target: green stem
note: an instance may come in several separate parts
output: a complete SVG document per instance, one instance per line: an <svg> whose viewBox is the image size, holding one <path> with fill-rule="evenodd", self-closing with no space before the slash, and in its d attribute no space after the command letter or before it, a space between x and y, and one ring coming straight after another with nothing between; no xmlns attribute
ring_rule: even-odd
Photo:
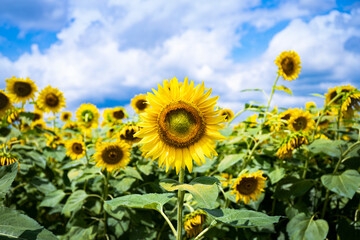
<svg viewBox="0 0 360 240"><path fill-rule="evenodd" d="M56 115L57 114L53 113L54 117L53 122L53 129L55 132L56 123L55 119L56 121Z"/></svg>
<svg viewBox="0 0 360 240"><path fill-rule="evenodd" d="M248 108L246 108L242 110L236 114L233 118L228 121L227 126L229 126L233 120L237 117L242 113L246 111ZM250 104L249 109L251 106Z"/></svg>
<svg viewBox="0 0 360 240"><path fill-rule="evenodd" d="M177 235L176 230L173 225L169 219L163 211L162 208L160 212L161 214L164 218L170 227L172 231L175 236Z"/></svg>
<svg viewBox="0 0 360 240"><path fill-rule="evenodd" d="M106 171L105 170L106 178L104 178L104 197L103 195L104 202L107 200L108 196L108 192L109 186L108 181L109 183L109 178L110 174ZM107 221L108 215L107 217L107 213L104 209L104 236L107 236ZM104 203L103 204L104 206Z"/></svg>
<svg viewBox="0 0 360 240"><path fill-rule="evenodd" d="M251 151L248 156L244 161L242 165L241 164L240 172L244 170L246 167L248 163L251 159L253 154L254 154L255 151L258 146L262 141L258 140L254 145Z"/></svg>
<svg viewBox="0 0 360 240"><path fill-rule="evenodd" d="M184 194L185 192L181 190L178 190L178 201L177 199L178 204L177 221L177 231L176 240L182 240L182 227L183 223L182 214L183 206ZM179 177L179 182L180 184L184 183L185 170L181 168L180 170Z"/></svg>
<svg viewBox="0 0 360 240"><path fill-rule="evenodd" d="M275 80L274 85L273 85L271 94L269 99L268 100L266 111L264 120L265 118L266 120L266 116L269 110L270 105L273 95L274 94L277 82L280 76L280 74L278 74L276 79Z"/></svg>
<svg viewBox="0 0 360 240"><path fill-rule="evenodd" d="M303 172L302 179L305 179L306 177L306 175L308 167L309 157L307 157L305 161L304 169Z"/></svg>
<svg viewBox="0 0 360 240"><path fill-rule="evenodd" d="M201 239L204 234L212 228L216 226L217 224L216 220L213 220L210 225L210 226L206 228L194 238L194 240L198 240Z"/></svg>

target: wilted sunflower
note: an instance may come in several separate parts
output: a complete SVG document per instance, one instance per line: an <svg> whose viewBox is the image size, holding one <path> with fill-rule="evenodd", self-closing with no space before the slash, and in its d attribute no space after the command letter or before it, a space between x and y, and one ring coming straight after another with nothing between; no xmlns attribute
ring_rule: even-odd
<svg viewBox="0 0 360 240"><path fill-rule="evenodd" d="M18 103L20 102L24 103L28 100L30 99L34 99L35 95L35 92L37 92L37 87L34 82L27 77L26 79L19 78L13 77L9 79L6 79L6 89L8 92L14 103Z"/></svg>
<svg viewBox="0 0 360 240"><path fill-rule="evenodd" d="M225 118L225 122L227 122L231 120L234 116L234 114L232 110L230 109L221 109L219 113L220 116L224 116Z"/></svg>
<svg viewBox="0 0 360 240"><path fill-rule="evenodd" d="M353 117L354 115L354 110L359 111L360 109L360 92L354 87L350 85L346 85L348 86L335 87L331 89L329 89L329 93L325 94L326 99L325 100L325 104L329 104L331 100L332 100L336 97L338 93L344 93L344 96L341 98L339 98L332 103L332 105L337 105L341 104L340 109L341 107L341 112L344 118L348 119Z"/></svg>
<svg viewBox="0 0 360 240"><path fill-rule="evenodd" d="M246 204L250 203L250 198L254 201L258 200L258 199L262 192L264 192L266 178L262 176L263 172L259 170L260 171L258 171L254 173L245 173L240 175L234 182L233 187L232 185L233 190L230 194L236 194L236 201L237 203L241 201L242 201Z"/></svg>
<svg viewBox="0 0 360 240"><path fill-rule="evenodd" d="M205 223L207 214L205 211L201 210L197 210L193 212L184 216L183 220L184 224L184 228L186 232L188 238L191 238L197 236L203 230L203 226L201 226Z"/></svg>
<svg viewBox="0 0 360 240"><path fill-rule="evenodd" d="M99 112L95 105L88 103L86 104L82 104L78 110L76 112L76 116L78 120L78 121L85 129L94 128L98 127L98 120L100 116Z"/></svg>
<svg viewBox="0 0 360 240"><path fill-rule="evenodd" d="M2 116L6 115L7 110L12 109L14 108L13 104L12 104L10 99L6 93L4 91L0 90L0 117L2 117Z"/></svg>
<svg viewBox="0 0 360 240"><path fill-rule="evenodd" d="M125 125L118 134L119 141L120 140L122 140L126 142L130 145L134 144L135 143L140 141L141 139L137 137L136 137L133 135L139 131L139 127L135 124L127 124L129 125Z"/></svg>
<svg viewBox="0 0 360 240"><path fill-rule="evenodd" d="M45 87L40 93L38 97L37 102L38 107L48 113L51 111L55 113L59 112L61 108L65 107L65 99L62 92L57 89L50 86Z"/></svg>
<svg viewBox="0 0 360 240"><path fill-rule="evenodd" d="M311 117L313 117L310 112L296 109L295 114L289 119L288 124L288 128L291 130L296 132L301 131L305 133L306 132L308 132L314 129L315 125L315 122L313 118Z"/></svg>
<svg viewBox="0 0 360 240"><path fill-rule="evenodd" d="M2 152L0 154L0 166L4 166L9 165L13 163L18 161L18 158L14 155L10 153L6 153Z"/></svg>
<svg viewBox="0 0 360 240"><path fill-rule="evenodd" d="M137 114L139 114L145 112L146 108L150 107L149 106L147 99L145 94L139 94L141 95L136 95L131 101L131 105Z"/></svg>
<svg viewBox="0 0 360 240"><path fill-rule="evenodd" d="M276 58L275 63L279 68L278 73L279 75L283 76L284 80L292 81L293 80L297 78L301 70L301 63L299 55L294 51L288 50L290 51L285 51L280 54L279 57Z"/></svg>
<svg viewBox="0 0 360 240"><path fill-rule="evenodd" d="M166 166L166 172L170 168L175 168L177 173L186 166L191 173L193 166L193 159L199 166L206 162L204 155L210 158L213 155L217 155L215 148L215 141L226 139L218 132L224 126L220 124L224 121L224 117L218 115L219 111L214 111L218 97L208 98L211 93L211 89L205 92L205 87L203 83L195 87L193 81L189 84L187 77L184 82L180 87L176 78L171 79L169 88L165 88L160 85L158 91L153 89L154 94L148 92L147 99L150 105L146 112L140 115L142 122L139 123L140 131L134 135L141 138L142 150L146 157L152 157L152 159L159 159L159 167ZM168 80L164 80L165 85Z"/></svg>
<svg viewBox="0 0 360 240"><path fill-rule="evenodd" d="M65 111L61 113L60 119L65 122L70 121L72 116L72 113L68 111Z"/></svg>
<svg viewBox="0 0 360 240"><path fill-rule="evenodd" d="M300 132L296 132L289 136L285 139L282 142L276 154L279 158L280 159L292 158L292 151L300 147L304 144L308 144L308 141L306 136Z"/></svg>
<svg viewBox="0 0 360 240"><path fill-rule="evenodd" d="M130 146L126 143L122 141L118 141L116 142L103 142L98 144L96 148L96 152L94 155L95 161L97 162L96 165L98 167L103 167L108 171L110 172L116 169L125 168L125 167L128 163L130 160Z"/></svg>
<svg viewBox="0 0 360 240"><path fill-rule="evenodd" d="M85 145L83 141L81 140L75 139L70 140L66 141L65 146L67 150L66 155L70 157L73 160L79 159L85 156Z"/></svg>

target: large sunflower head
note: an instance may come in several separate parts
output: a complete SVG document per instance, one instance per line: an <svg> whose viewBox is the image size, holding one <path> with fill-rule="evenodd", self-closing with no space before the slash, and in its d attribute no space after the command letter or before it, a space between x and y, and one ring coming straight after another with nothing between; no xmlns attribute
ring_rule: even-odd
<svg viewBox="0 0 360 240"><path fill-rule="evenodd" d="M60 119L65 122L70 121L72 116L72 113L68 111L63 111L61 114Z"/></svg>
<svg viewBox="0 0 360 240"><path fill-rule="evenodd" d="M65 107L65 99L62 92L57 89L50 86L48 86L42 90L39 95L37 100L37 104L39 108L44 110L47 113L51 111L55 113L59 112L61 108Z"/></svg>
<svg viewBox="0 0 360 240"><path fill-rule="evenodd" d="M254 173L246 173L242 174L235 180L233 186L232 185L233 192L232 190L231 194L236 194L236 202L238 202L242 201L246 204L250 203L250 198L254 201L258 200L259 197L264 190L265 186L265 182L266 178L262 176L263 172L262 171L258 171Z"/></svg>
<svg viewBox="0 0 360 240"><path fill-rule="evenodd" d="M122 141L119 141L115 142L103 142L97 145L96 149L96 153L94 155L97 167L103 167L108 171L110 172L116 169L125 168L125 166L129 163L130 159L130 146L126 143Z"/></svg>
<svg viewBox="0 0 360 240"><path fill-rule="evenodd" d="M201 210L197 210L193 212L184 216L183 220L184 224L184 228L186 232L188 238L191 238L197 236L203 229L203 224L205 223L207 214L205 211Z"/></svg>
<svg viewBox="0 0 360 240"><path fill-rule="evenodd" d="M65 146L67 150L66 154L73 160L79 159L85 156L85 145L83 141L81 140L75 139L71 139L73 140L68 140L65 144Z"/></svg>
<svg viewBox="0 0 360 240"><path fill-rule="evenodd" d="M221 110L220 110L219 114L220 116L224 116L225 118L225 122L227 122L231 120L234 116L234 114L232 110L230 109L223 109Z"/></svg>
<svg viewBox="0 0 360 240"><path fill-rule="evenodd" d="M131 105L137 114L143 113L149 106L147 99L145 94L139 94L141 95L136 95L131 101Z"/></svg>
<svg viewBox="0 0 360 240"><path fill-rule="evenodd" d="M26 79L19 78L13 77L9 79L6 79L6 89L9 93L10 97L12 98L13 102L17 103L21 102L24 103L30 99L34 99L35 95L37 91L37 87L34 82L27 77Z"/></svg>
<svg viewBox="0 0 360 240"><path fill-rule="evenodd" d="M132 123L133 124L128 124L122 127L122 128L118 134L118 139L126 142L130 145L132 145L132 144L140 141L140 138L134 136L139 130L140 129L137 125Z"/></svg>
<svg viewBox="0 0 360 240"><path fill-rule="evenodd" d="M313 117L310 112L306 111L303 111L302 109L297 111L296 112L289 120L288 123L288 128L293 131L296 132L301 131L305 133L311 131L315 126L315 122L313 118L311 117Z"/></svg>
<svg viewBox="0 0 360 240"><path fill-rule="evenodd" d="M122 107L116 107L111 110L111 115L112 119L116 120L114 121L120 121L120 123L122 119L126 118L126 112L124 108Z"/></svg>
<svg viewBox="0 0 360 240"><path fill-rule="evenodd" d="M195 87L193 80L189 83L187 77L182 85L179 85L177 78L173 78L169 83L169 87L163 87L159 85L158 91L153 89L154 94L148 93L147 97L150 107L146 109L146 112L140 115L142 122L139 123L140 131L134 135L141 138L142 150L146 157L159 160L159 167L166 166L166 172L171 166L178 173L180 169L188 168L189 172L192 172L193 160L199 165L205 164L205 156L210 157L217 154L215 150L215 141L226 139L219 133L219 129L224 128L221 124L224 120L224 116L219 116L219 111L214 110L218 97L208 98L211 93L211 89L205 92L205 87L203 83ZM164 85L168 82L164 79Z"/></svg>
<svg viewBox="0 0 360 240"><path fill-rule="evenodd" d="M299 55L294 51L288 50L290 51L285 51L280 54L277 58L276 57L275 64L279 67L278 72L279 75L283 76L284 80L292 81L293 80L297 78L301 70L301 63Z"/></svg>
<svg viewBox="0 0 360 240"><path fill-rule="evenodd" d="M100 116L99 112L95 105L88 103L86 104L82 104L80 107L76 112L76 116L78 120L78 121L83 127L87 129L92 128L96 128L98 125L98 120Z"/></svg>
<svg viewBox="0 0 360 240"><path fill-rule="evenodd" d="M7 110L12 109L14 108L13 104L12 104L10 99L8 95L4 91L0 90L0 117L6 115Z"/></svg>

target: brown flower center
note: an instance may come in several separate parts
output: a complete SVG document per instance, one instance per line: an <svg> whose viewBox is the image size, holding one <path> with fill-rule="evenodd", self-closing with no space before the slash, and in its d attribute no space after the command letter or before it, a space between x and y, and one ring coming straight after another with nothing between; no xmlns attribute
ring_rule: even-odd
<svg viewBox="0 0 360 240"><path fill-rule="evenodd" d="M5 108L7 107L9 103L9 99L4 93L0 93L0 110Z"/></svg>
<svg viewBox="0 0 360 240"><path fill-rule="evenodd" d="M101 156L102 156L103 161L108 164L115 164L119 163L122 159L124 155L122 149L116 146L111 146L104 149Z"/></svg>
<svg viewBox="0 0 360 240"><path fill-rule="evenodd" d="M41 115L38 113L32 113L34 114L33 117L33 121L36 121L41 119Z"/></svg>
<svg viewBox="0 0 360 240"><path fill-rule="evenodd" d="M253 177L248 177L250 178L243 178L240 182L236 187L237 190L240 194L245 195L250 195L255 192L256 188L257 190L258 183L257 179Z"/></svg>
<svg viewBox="0 0 360 240"><path fill-rule="evenodd" d="M296 131L299 131L305 129L307 126L307 118L303 117L298 117L292 124L292 125Z"/></svg>
<svg viewBox="0 0 360 240"><path fill-rule="evenodd" d="M45 100L46 104L51 107L55 107L59 104L59 100L58 95L57 97L54 93L50 93L46 95Z"/></svg>
<svg viewBox="0 0 360 240"><path fill-rule="evenodd" d="M63 115L63 120L67 121L69 119L70 115L71 114L65 113Z"/></svg>
<svg viewBox="0 0 360 240"><path fill-rule="evenodd" d="M281 63L282 68L284 73L288 76L292 75L295 69L295 65L293 59L289 57L287 57L283 59Z"/></svg>
<svg viewBox="0 0 360 240"><path fill-rule="evenodd" d="M32 91L31 85L29 83L23 82L15 82L14 87L14 91L17 96L24 97L30 95Z"/></svg>
<svg viewBox="0 0 360 240"><path fill-rule="evenodd" d="M81 143L73 143L72 147L72 151L76 154L82 154L83 152L83 147Z"/></svg>
<svg viewBox="0 0 360 240"><path fill-rule="evenodd" d="M143 110L148 107L148 104L146 100L140 99L142 100L138 100L135 105L136 105L136 106L139 110Z"/></svg>
<svg viewBox="0 0 360 240"><path fill-rule="evenodd" d="M116 119L123 119L125 116L124 112L122 111L124 110L117 110L119 111L114 111L113 113L113 117Z"/></svg>
<svg viewBox="0 0 360 240"><path fill-rule="evenodd" d="M126 129L125 133L121 134L120 137L122 140L133 141L137 140L140 138L134 137L134 134L137 132L133 129Z"/></svg>
<svg viewBox="0 0 360 240"><path fill-rule="evenodd" d="M197 142L204 135L205 131L205 123L201 113L199 109L185 102L179 101L179 102L170 104L164 108L159 115L158 120L158 130L160 138L166 143L171 146L179 148L184 148L189 146Z"/></svg>

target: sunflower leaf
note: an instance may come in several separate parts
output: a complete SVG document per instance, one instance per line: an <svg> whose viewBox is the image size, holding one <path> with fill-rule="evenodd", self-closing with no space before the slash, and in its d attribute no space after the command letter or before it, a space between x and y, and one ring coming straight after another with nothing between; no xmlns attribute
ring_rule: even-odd
<svg viewBox="0 0 360 240"><path fill-rule="evenodd" d="M42 201L39 206L42 207L53 207L58 205L61 201L64 198L65 194L62 190L57 190L52 192L51 192L45 195L45 197Z"/></svg>
<svg viewBox="0 0 360 240"><path fill-rule="evenodd" d="M225 156L223 160L221 160L220 164L219 164L217 169L219 172L223 172L225 170L238 162L243 159L244 155L245 154L232 154Z"/></svg>
<svg viewBox="0 0 360 240"><path fill-rule="evenodd" d="M290 237L290 239L297 240L322 240L326 238L329 228L328 224L325 220L321 219L317 220L313 220L312 218L306 216L305 213L300 213L291 219L289 223L287 225L286 230L288 233Z"/></svg>
<svg viewBox="0 0 360 240"><path fill-rule="evenodd" d="M208 209L204 208L203 210L205 211L217 221L235 227L248 227L265 226L274 223L278 223L280 216L269 216L263 213L249 210L226 209Z"/></svg>
<svg viewBox="0 0 360 240"><path fill-rule="evenodd" d="M17 174L17 170L18 164L17 162L14 163L10 165L2 166L0 168L0 199L3 198L6 193L9 189Z"/></svg>
<svg viewBox="0 0 360 240"><path fill-rule="evenodd" d="M292 90L287 87L283 85L279 85L281 86L276 86L275 89L278 90L283 91L291 95L293 95Z"/></svg>
<svg viewBox="0 0 360 240"><path fill-rule="evenodd" d="M325 175L321 177L321 181L326 188L340 195L341 196L346 197L352 199L360 185L360 174L355 170L350 169L352 170L346 170L346 171L339 175L332 175L334 174Z"/></svg>
<svg viewBox="0 0 360 240"><path fill-rule="evenodd" d="M73 192L69 198L67 200L62 211L63 214L68 215L72 212L75 211L79 210L82 207L83 203L87 197L88 196L85 191L81 190L76 190L78 191Z"/></svg>

